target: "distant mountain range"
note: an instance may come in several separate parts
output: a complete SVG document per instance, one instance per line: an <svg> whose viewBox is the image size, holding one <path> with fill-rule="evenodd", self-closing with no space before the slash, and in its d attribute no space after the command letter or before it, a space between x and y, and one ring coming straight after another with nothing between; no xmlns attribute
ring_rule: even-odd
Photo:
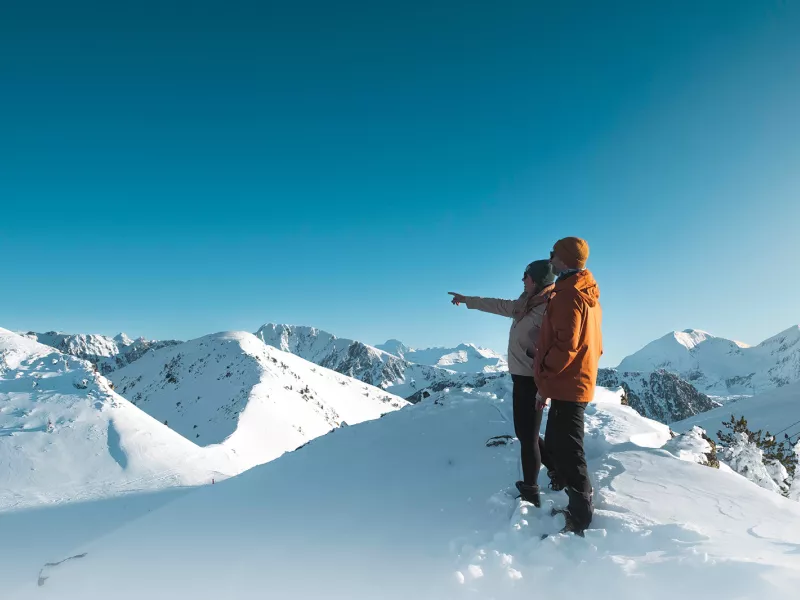
<svg viewBox="0 0 800 600"><path fill-rule="evenodd" d="M642 414L665 423L686 419L719 406L734 396L751 395L800 381L800 329L795 326L755 346L716 337L699 330L673 332L651 343L623 360L617 369L599 369L598 384L605 387L624 387L629 404ZM480 388L497 379L507 377L507 362L499 353L471 344L415 350L396 338L375 346L346 338L341 338L317 328L269 323L259 328L254 335L260 342L412 402L418 402L433 393L450 388ZM137 365L144 356L166 349L164 357L185 356L196 355L196 340L181 351L185 343L172 340L132 340L123 333L113 338L91 334L39 333L29 332L25 336L91 362L112 379L129 399L137 403L153 397L165 376L163 366L157 373L139 374ZM220 443L235 432L231 425L209 425L209 416L203 422L184 423L179 411L146 401L141 405L191 439L206 443ZM232 388L219 395L221 405L235 397L240 405L249 385L237 380L237 390ZM134 390L133 372L150 382ZM179 374L184 383L195 375L187 372Z"/></svg>
<svg viewBox="0 0 800 600"><path fill-rule="evenodd" d="M53 331L45 333L29 332L21 335L56 349L64 353L87 360L94 364L102 374L107 374L117 369L125 366L137 360L150 350L154 350L164 347L180 344L178 340L147 340L143 337L133 340L124 333L119 334L113 338L96 334L69 334Z"/></svg>
<svg viewBox="0 0 800 600"><path fill-rule="evenodd" d="M455 348L436 348L421 350L413 350L399 340L394 339L375 347L352 340L340 338L319 329L299 326L267 324L255 334L267 343L283 350L295 353L311 361L397 393L412 402L418 402L426 396L449 388L481 389L499 378L508 378L506 363L498 353L469 344L463 344ZM631 406L645 416L667 423L688 417L720 405L678 376L663 370L653 370L646 372L621 372L611 369L600 369L598 384L607 387L625 389ZM414 359L426 361L424 365L413 363Z"/></svg>
<svg viewBox="0 0 800 600"><path fill-rule="evenodd" d="M691 329L670 333L648 344L640 350L624 359L616 370L622 372L650 372L662 369L678 375L706 394L718 396L753 395L800 381L800 327L794 326L754 346L715 336L703 331Z"/></svg>

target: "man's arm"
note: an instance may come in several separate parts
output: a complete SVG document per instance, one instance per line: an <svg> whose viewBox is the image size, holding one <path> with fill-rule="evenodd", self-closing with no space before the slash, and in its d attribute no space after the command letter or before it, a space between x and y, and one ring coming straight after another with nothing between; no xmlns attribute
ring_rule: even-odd
<svg viewBox="0 0 800 600"><path fill-rule="evenodd" d="M583 309L583 302L576 296L570 299L563 299L561 303L556 299L550 303L548 310L550 314L550 321L554 334L554 340L551 347L539 350L543 353L541 376L543 380L560 373L572 362L580 344L580 334Z"/></svg>

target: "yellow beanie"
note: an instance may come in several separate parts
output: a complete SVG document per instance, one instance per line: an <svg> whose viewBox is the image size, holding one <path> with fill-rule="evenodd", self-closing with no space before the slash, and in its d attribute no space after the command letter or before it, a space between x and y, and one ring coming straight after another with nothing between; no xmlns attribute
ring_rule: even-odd
<svg viewBox="0 0 800 600"><path fill-rule="evenodd" d="M585 240L575 237L567 237L557 241L554 245L553 249L555 254L562 260L567 267L575 269L584 269L589 255L589 245Z"/></svg>

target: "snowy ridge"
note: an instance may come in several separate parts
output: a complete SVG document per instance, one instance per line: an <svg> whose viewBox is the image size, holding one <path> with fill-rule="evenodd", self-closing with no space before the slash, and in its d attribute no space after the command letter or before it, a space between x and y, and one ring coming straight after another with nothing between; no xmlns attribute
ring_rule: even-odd
<svg viewBox="0 0 800 600"><path fill-rule="evenodd" d="M141 338L134 340L122 332L113 338L96 334L70 334L52 331L45 333L28 332L23 336L41 343L53 347L61 352L87 360L96 365L102 374L107 374L136 360L150 350L180 344L175 340L148 340Z"/></svg>
<svg viewBox="0 0 800 600"><path fill-rule="evenodd" d="M703 392L712 395L727 396L741 394L751 395L786 385L800 380L800 327L794 326L754 346L718 337L699 330L686 330L682 332L673 332L647 345L637 352L625 358L618 367L619 371L647 372L662 369L678 374Z"/></svg>
<svg viewBox="0 0 800 600"><path fill-rule="evenodd" d="M452 348L438 347L423 349L413 349L396 340L389 340L384 344L378 345L377 348L397 355L412 363L438 367L462 373L473 372L482 372L486 373L508 371L507 362L503 356L489 349L483 348L470 343L464 343Z"/></svg>
<svg viewBox="0 0 800 600"><path fill-rule="evenodd" d="M73 555L82 557L42 570L47 580L37 586L36 571L15 566L9 586L11 600L102 600L113 590L115 599L132 600L148 597L204 600L264 598L435 599L532 597L563 598L565 581L579 577L605 598L669 600L702 592L730 598L793 597L800 579L797 553L800 536L800 505L762 489L742 477L678 458L687 448L669 446L669 429L619 404L619 395L599 388L596 401L587 408L585 448L595 489L596 518L585 538L558 534L541 541L540 534L557 532L563 521L548 510L566 505L565 493L544 492L542 510L513 499L510 489L518 474L518 448L515 441L490 447L488 439L513 433L509 379L498 377L481 389L446 389L405 410L315 440L307 446L219 485L202 488L108 534L47 559L54 563ZM319 493L306 493L310 480Z"/></svg>
<svg viewBox="0 0 800 600"><path fill-rule="evenodd" d="M155 490L173 486L199 485L239 472L224 452L201 449L140 411L114 392L106 379L94 371L91 363L60 353L52 348L0 328L0 479L0 511L68 501L88 500L118 495L126 492Z"/></svg>
<svg viewBox="0 0 800 600"><path fill-rule="evenodd" d="M301 358L266 345L254 335L246 332L222 332L150 352L132 364L110 374L118 392L128 398L138 407L187 438L202 446L219 444L239 459L242 470L266 462L338 427L374 418L407 405L403 399L328 369L316 366Z"/></svg>
<svg viewBox="0 0 800 600"><path fill-rule="evenodd" d="M345 338L339 338L329 333L312 327L274 324L270 323L259 328L255 335L266 344L301 357L306 360L377 387L385 389L404 398L409 398L421 389L437 382L447 381L455 371L424 365L420 365L361 342Z"/></svg>

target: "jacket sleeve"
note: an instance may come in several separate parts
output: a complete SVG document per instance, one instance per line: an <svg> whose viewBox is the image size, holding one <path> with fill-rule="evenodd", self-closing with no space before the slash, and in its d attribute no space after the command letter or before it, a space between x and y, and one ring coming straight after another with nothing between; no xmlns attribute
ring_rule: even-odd
<svg viewBox="0 0 800 600"><path fill-rule="evenodd" d="M465 301L468 308L499 315L512 318L515 307L520 300L511 300L466 296Z"/></svg>
<svg viewBox="0 0 800 600"><path fill-rule="evenodd" d="M541 304L533 309L531 313L532 319L532 325L528 335L529 335L530 347L535 349L538 353L539 340L546 304ZM528 353L528 356L533 359L535 357Z"/></svg>
<svg viewBox="0 0 800 600"><path fill-rule="evenodd" d="M583 309L582 301L576 296L565 303L551 302L550 307L550 319L553 329L553 343L547 348L538 349L541 355L542 365L540 378L544 380L561 373L574 359L578 351L581 340L581 320Z"/></svg>

